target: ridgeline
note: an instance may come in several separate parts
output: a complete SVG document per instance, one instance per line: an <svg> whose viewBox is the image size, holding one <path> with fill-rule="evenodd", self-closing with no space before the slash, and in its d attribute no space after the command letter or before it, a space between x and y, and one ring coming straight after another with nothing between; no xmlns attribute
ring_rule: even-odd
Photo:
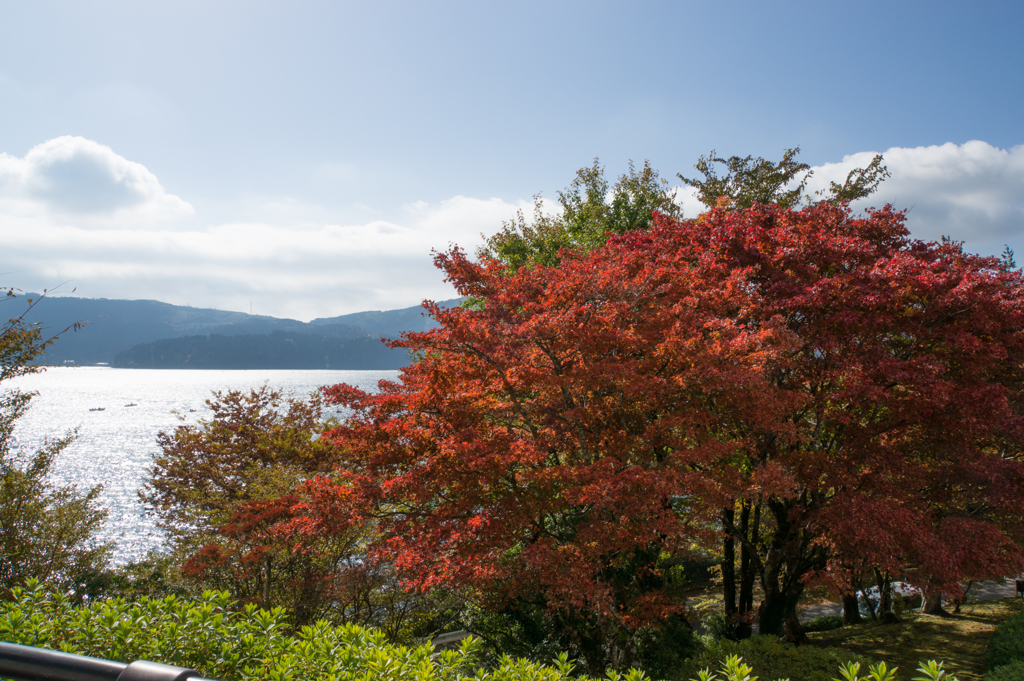
<svg viewBox="0 0 1024 681"><path fill-rule="evenodd" d="M39 300L25 315L25 322L40 325L47 338L79 323L77 330L64 332L36 361L52 365L107 365L124 368L213 369L396 369L409 364L405 350L387 348L379 339L399 337L402 331L422 331L436 326L420 306L384 311L367 311L304 322L291 319L174 305L148 300L88 299L66 296L45 296L26 292L18 301ZM444 306L456 305L457 299L440 302ZM9 312L21 312L12 305Z"/></svg>

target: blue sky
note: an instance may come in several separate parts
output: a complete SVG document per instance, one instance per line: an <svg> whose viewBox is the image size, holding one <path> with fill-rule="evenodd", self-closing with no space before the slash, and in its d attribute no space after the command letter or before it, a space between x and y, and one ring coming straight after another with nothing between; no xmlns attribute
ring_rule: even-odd
<svg viewBox="0 0 1024 681"><path fill-rule="evenodd" d="M576 169L599 157L611 177L646 159L670 181L709 151L776 158L797 144L821 183L884 151L894 176L874 200L911 208L909 226L920 239L950 234L976 252L997 253L1005 242L1024 255L1024 40L1024 4L1007 2L659 2L379 2L0 2L0 235L2 284L36 289L66 282L84 297L147 298L306 319L360 310L402 307L452 295L430 263L430 250L456 242L471 250L539 192L549 198L571 181Z"/></svg>

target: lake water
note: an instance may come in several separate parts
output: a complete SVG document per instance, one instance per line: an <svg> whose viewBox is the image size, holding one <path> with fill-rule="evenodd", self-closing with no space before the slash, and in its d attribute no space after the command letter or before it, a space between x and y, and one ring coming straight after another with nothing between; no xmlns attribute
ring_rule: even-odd
<svg viewBox="0 0 1024 681"><path fill-rule="evenodd" d="M18 423L15 433L18 447L32 452L47 438L56 437L77 428L77 438L62 454L54 466L53 482L86 488L103 483L101 503L110 512L101 538L115 542L114 562L122 563L139 558L160 545L163 538L154 518L146 515L137 495L157 451L156 438L159 431L169 431L181 424L178 413L190 424L208 416L206 401L214 390L249 389L267 385L292 397L304 397L322 386L344 382L374 391L380 379L395 380L398 371L220 371L123 369L85 367L77 368L52 368L40 374L20 377L0 385L0 389L15 387L37 393L28 412Z"/></svg>

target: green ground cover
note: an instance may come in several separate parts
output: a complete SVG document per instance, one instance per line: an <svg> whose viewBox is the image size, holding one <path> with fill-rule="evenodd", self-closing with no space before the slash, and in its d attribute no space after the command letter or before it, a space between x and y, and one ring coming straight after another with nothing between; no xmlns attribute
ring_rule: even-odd
<svg viewBox="0 0 1024 681"><path fill-rule="evenodd" d="M916 669L920 661L935 659L945 661L947 670L963 681L982 679L985 671L986 645L998 625L1012 615L1024 611L1024 600L1008 598L1003 600L972 603L962 606L959 614L947 617L913 614L906 614L900 623L888 625L869 623L809 634L814 645L841 648L872 659L885 661L889 666L899 666L901 677L910 678L910 672Z"/></svg>
<svg viewBox="0 0 1024 681"><path fill-rule="evenodd" d="M242 611L233 611L228 594L209 592L196 602L171 597L129 603L119 599L80 606L36 583L15 591L14 600L0 603L0 640L59 649L117 660L150 659L199 669L210 678L279 681L324 678L452 681L468 678L520 681L527 679L576 679L580 670L570 673L565 657L548 665L502 659L495 668L477 674L480 642L437 656L428 645L407 647L389 645L382 634L355 626L334 627L322 622L289 635L285 610L261 611L251 606ZM810 634L812 645L796 647L765 636L740 642L708 641L706 648L668 673L666 678L681 681L700 677L701 668L717 672L728 656L740 656L763 681L831 681L839 677L839 665L849 660L860 661L862 674L874 660L899 669L896 678L902 681L918 677L917 668L923 662L934 659L945 662L945 670L963 681L984 679L987 645L997 627L1012 616L1024 613L1024 600L1007 599L964 605L960 614L944 617L905 614L902 622L889 625L869 623ZM642 678L634 669L629 678Z"/></svg>

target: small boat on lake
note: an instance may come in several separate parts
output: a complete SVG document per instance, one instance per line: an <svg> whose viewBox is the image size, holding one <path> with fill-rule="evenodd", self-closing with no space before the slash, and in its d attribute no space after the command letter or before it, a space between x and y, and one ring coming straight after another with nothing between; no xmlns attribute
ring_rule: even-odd
<svg viewBox="0 0 1024 681"><path fill-rule="evenodd" d="M94 408L89 408L89 411L105 411L105 407L96 407Z"/></svg>

